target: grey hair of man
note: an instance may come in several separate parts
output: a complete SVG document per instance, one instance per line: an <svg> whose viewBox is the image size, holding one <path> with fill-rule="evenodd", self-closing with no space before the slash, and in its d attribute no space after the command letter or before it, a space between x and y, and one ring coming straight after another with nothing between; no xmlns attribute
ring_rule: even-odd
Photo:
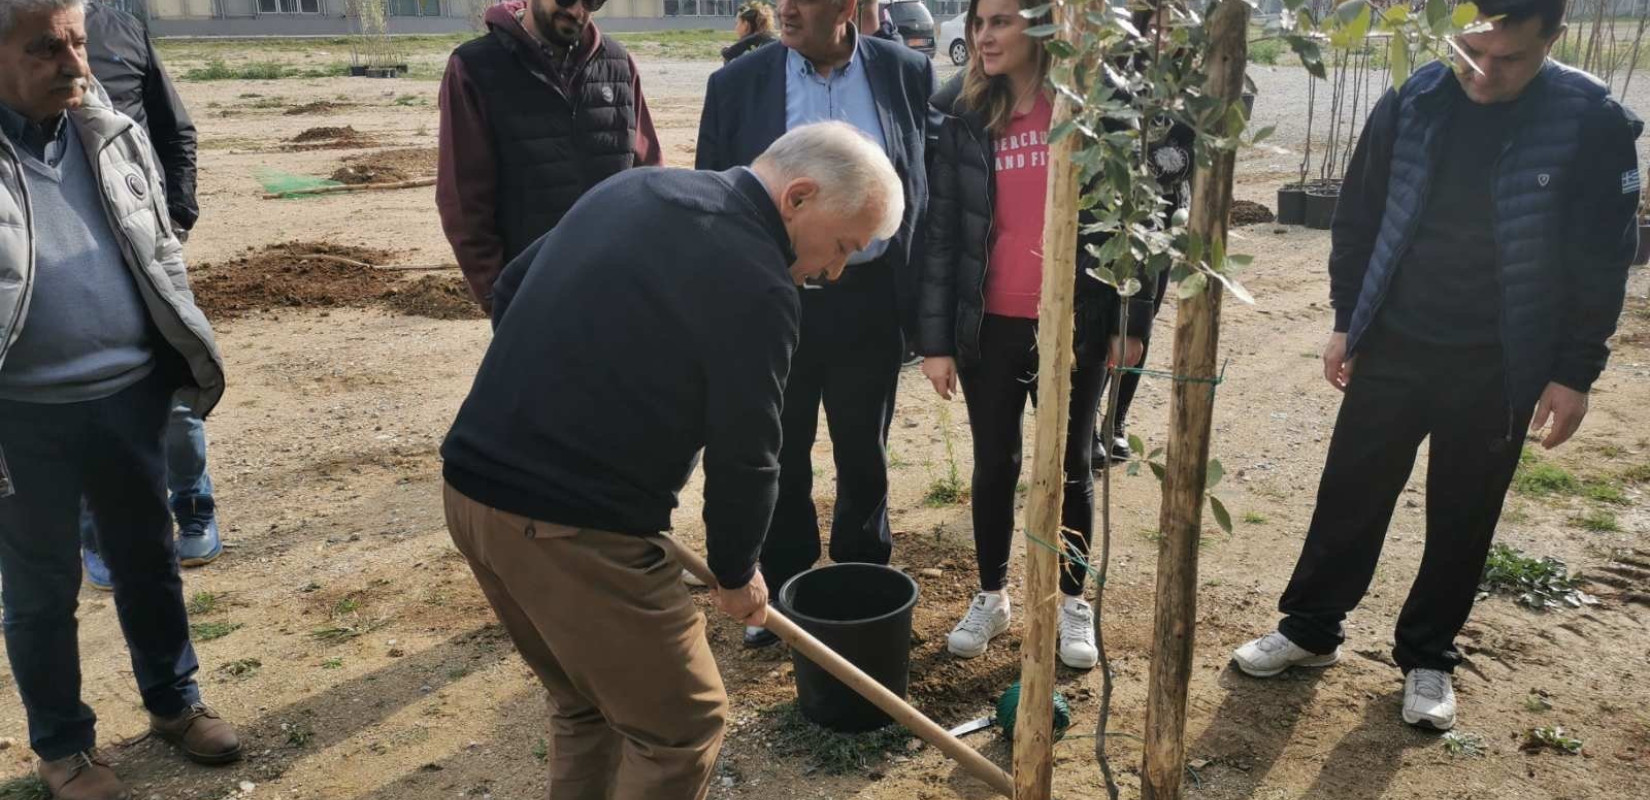
<svg viewBox="0 0 1650 800"><path fill-rule="evenodd" d="M84 7L85 0L0 0L0 42L9 38L13 32L20 16L38 13L72 9Z"/></svg>
<svg viewBox="0 0 1650 800"><path fill-rule="evenodd" d="M801 178L810 178L819 185L820 202L833 212L848 217L860 215L875 204L880 216L872 237L887 240L898 231L905 209L903 184L883 148L854 126L841 122L822 122L796 127L781 137L755 160L754 166L777 177L782 184Z"/></svg>

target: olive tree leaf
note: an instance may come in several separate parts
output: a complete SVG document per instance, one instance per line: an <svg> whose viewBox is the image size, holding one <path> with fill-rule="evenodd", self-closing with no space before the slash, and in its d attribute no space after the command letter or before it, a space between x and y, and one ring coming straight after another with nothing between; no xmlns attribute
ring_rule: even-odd
<svg viewBox="0 0 1650 800"><path fill-rule="evenodd" d="M1208 495L1211 511L1217 523L1228 536L1232 534L1234 529L1231 516L1223 503L1216 497L1212 495Z"/></svg>

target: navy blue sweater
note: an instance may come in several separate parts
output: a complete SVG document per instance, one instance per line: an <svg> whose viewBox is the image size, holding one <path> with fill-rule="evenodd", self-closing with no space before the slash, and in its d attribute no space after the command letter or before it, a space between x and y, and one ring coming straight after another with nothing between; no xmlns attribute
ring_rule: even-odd
<svg viewBox="0 0 1650 800"><path fill-rule="evenodd" d="M758 177L741 168L719 173L639 168L619 174L584 195L555 228L508 266L494 287L495 338L442 449L445 479L460 493L494 508L552 523L641 535L667 530L679 494L704 450L704 513L710 566L723 587L738 588L750 582L777 493L782 392L798 337L799 299L787 269L795 258L779 214Z"/></svg>

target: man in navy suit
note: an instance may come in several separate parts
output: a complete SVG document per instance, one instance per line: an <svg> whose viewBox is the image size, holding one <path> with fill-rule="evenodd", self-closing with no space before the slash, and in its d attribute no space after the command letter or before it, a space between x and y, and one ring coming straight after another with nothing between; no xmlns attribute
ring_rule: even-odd
<svg viewBox="0 0 1650 800"><path fill-rule="evenodd" d="M809 123L836 119L853 125L883 147L904 184L906 214L896 234L853 253L840 280L801 290L801 338L785 389L779 495L760 559L765 580L776 590L789 578L813 566L821 552L819 525L813 499L811 451L823 402L834 451L838 482L829 553L833 561L887 564L891 556L886 446L914 293L913 231L921 225L928 193L924 159L927 138L939 129L928 102L936 81L930 60L902 46L859 34L851 22L857 11L854 0L779 0L780 46L763 48L734 61L710 77L700 128L696 168L721 171L748 164L788 130ZM747 646L765 646L777 640L761 628L746 629Z"/></svg>

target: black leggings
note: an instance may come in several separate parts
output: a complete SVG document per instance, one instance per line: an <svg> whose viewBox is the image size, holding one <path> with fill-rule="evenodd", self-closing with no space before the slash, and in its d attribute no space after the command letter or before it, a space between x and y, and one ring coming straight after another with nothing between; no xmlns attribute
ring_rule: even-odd
<svg viewBox="0 0 1650 800"><path fill-rule="evenodd" d="M961 366L960 374L974 445L972 516L981 587L985 591L1001 590L1006 580L1014 529L1015 497L1022 463L1022 419L1027 399L1035 400L1037 364L1036 320L986 315L979 336L980 360ZM1086 560L1092 538L1095 508L1091 446L1096 414L1106 378L1102 347L1090 363L1079 363L1074 373L1064 465L1065 482L1061 524L1069 549ZM1086 571L1066 561L1062 567L1061 588L1067 596L1081 596Z"/></svg>

